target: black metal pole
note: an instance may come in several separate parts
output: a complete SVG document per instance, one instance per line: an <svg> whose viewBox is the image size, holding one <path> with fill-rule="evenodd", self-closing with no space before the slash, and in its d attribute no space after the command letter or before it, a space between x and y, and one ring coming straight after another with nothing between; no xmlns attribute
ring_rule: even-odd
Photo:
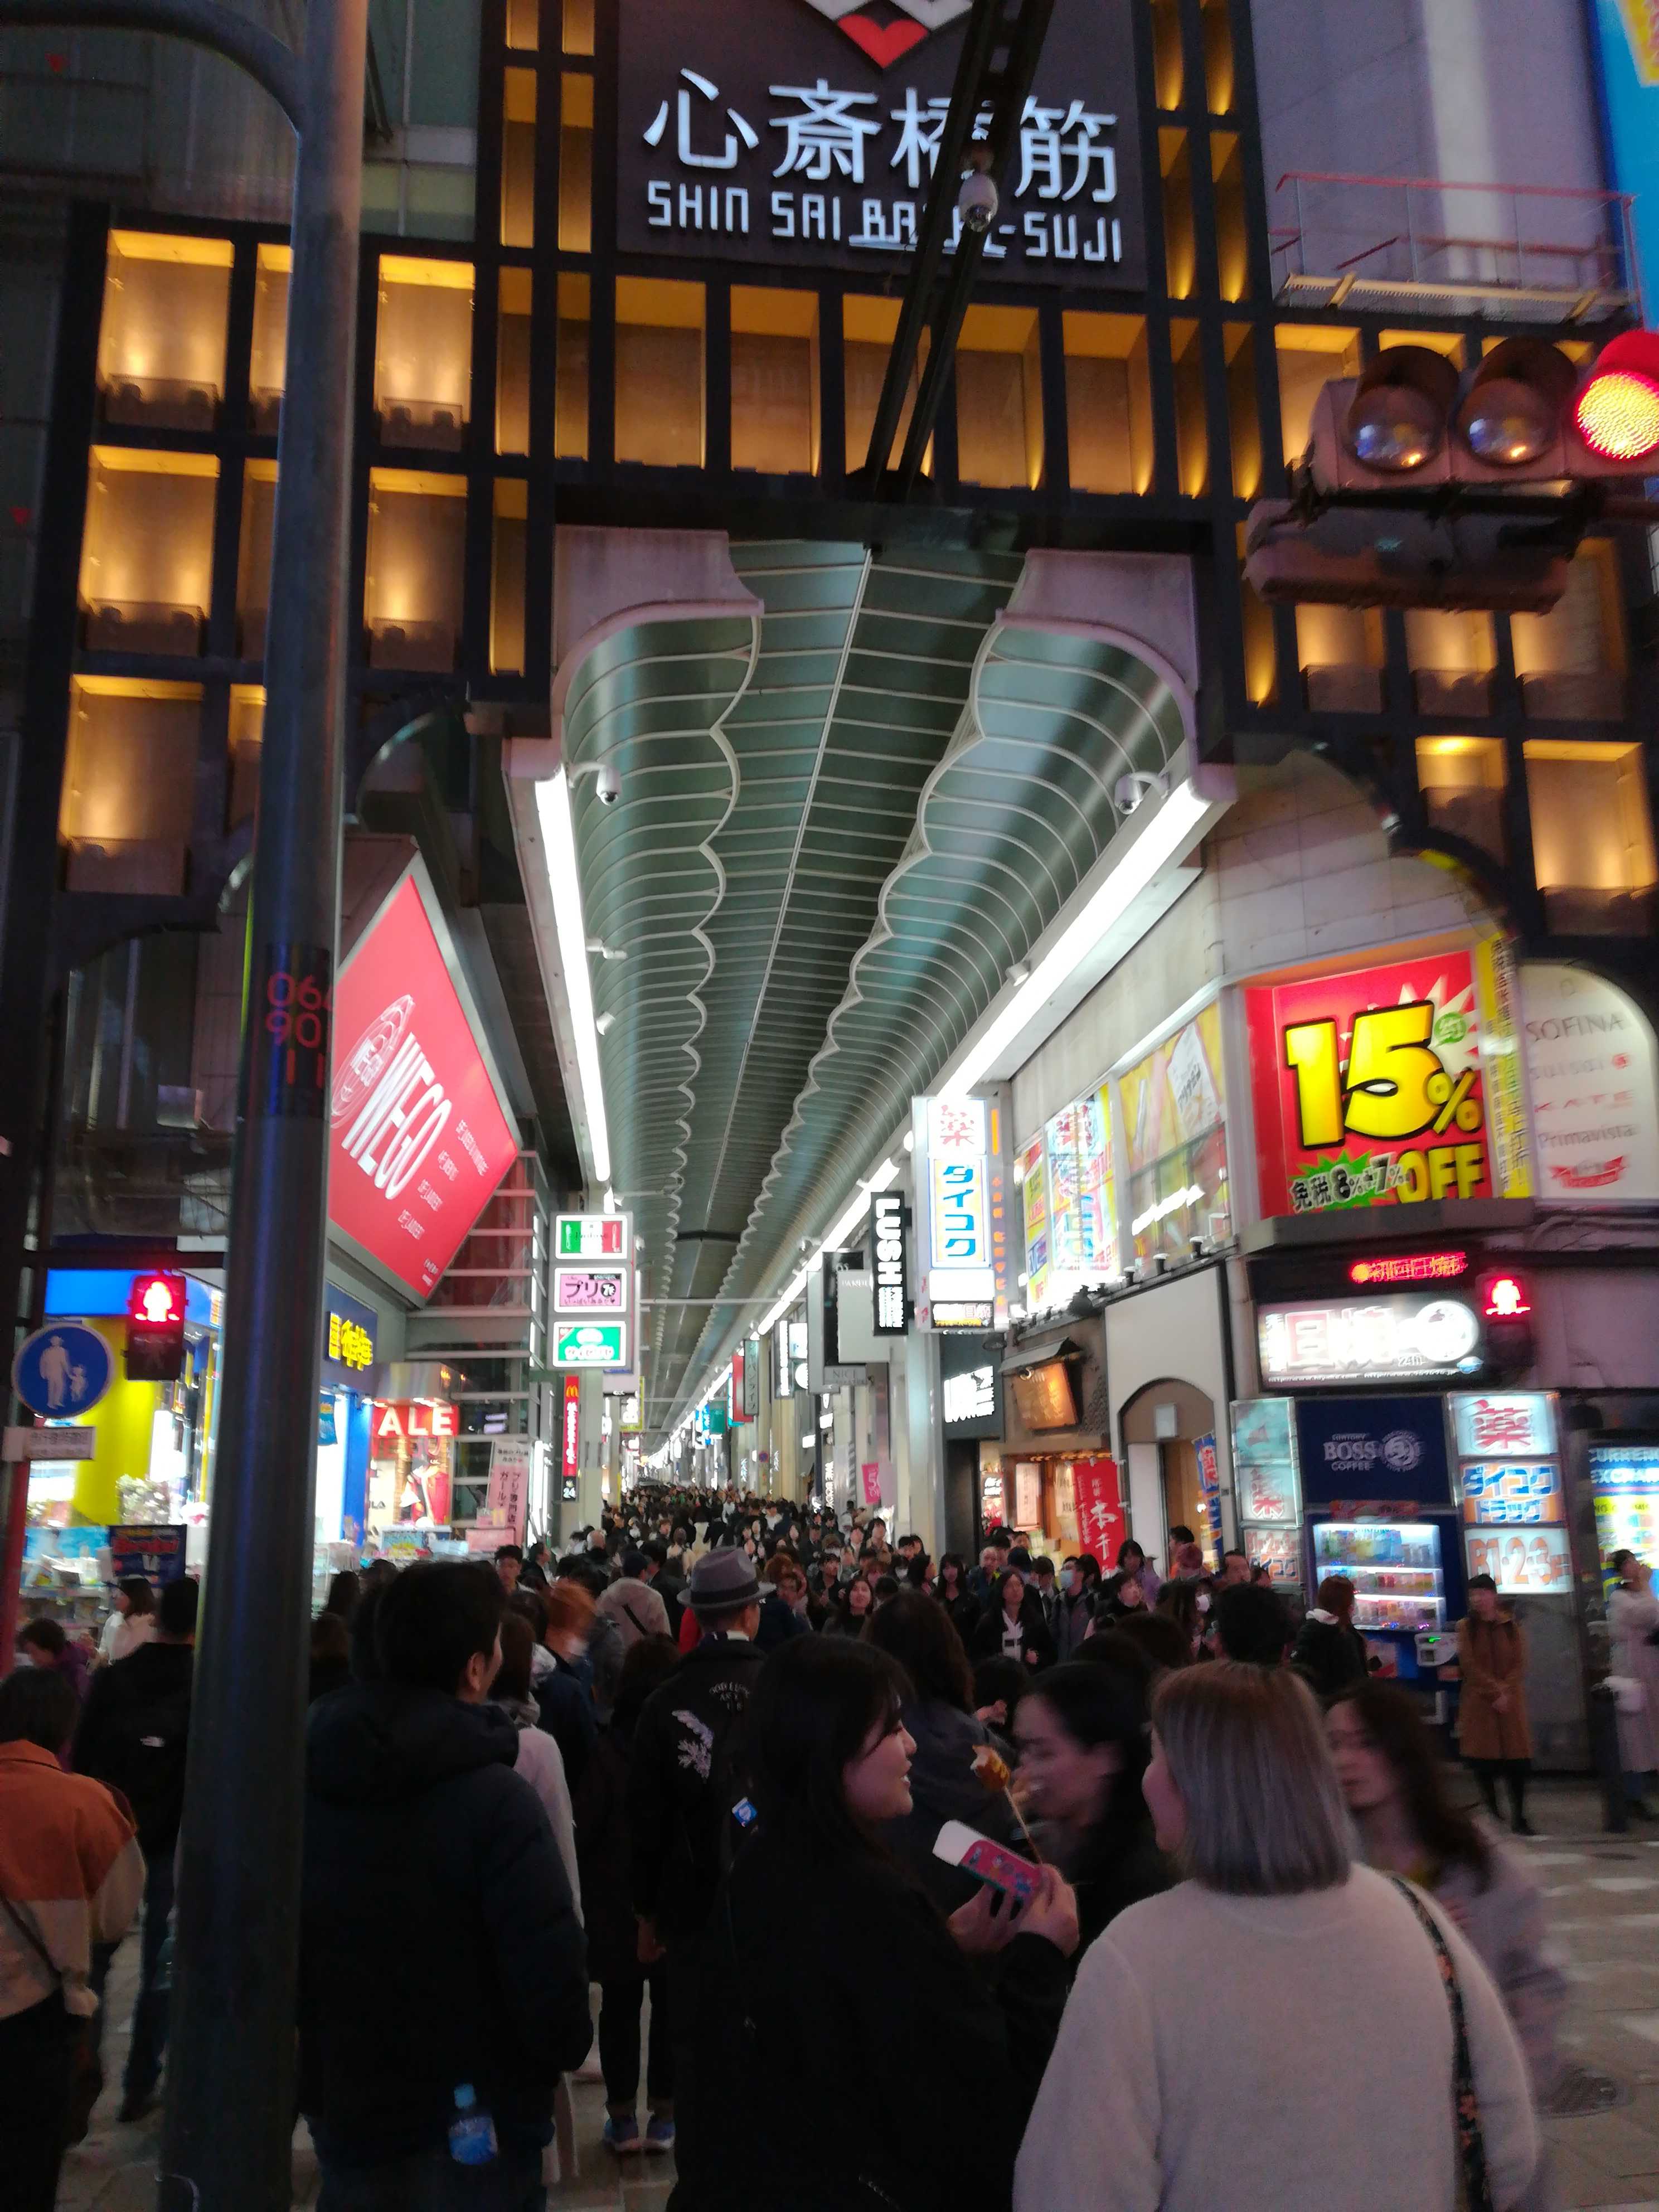
<svg viewBox="0 0 1659 2212"><path fill-rule="evenodd" d="M289 2212L290 2179L304 1704L325 1231L331 989L338 916L347 536L357 295L368 0L310 0L293 219L289 349L280 434L264 730L252 905L251 972L231 1210L216 1467L186 1784L160 2203L165 2212Z"/></svg>

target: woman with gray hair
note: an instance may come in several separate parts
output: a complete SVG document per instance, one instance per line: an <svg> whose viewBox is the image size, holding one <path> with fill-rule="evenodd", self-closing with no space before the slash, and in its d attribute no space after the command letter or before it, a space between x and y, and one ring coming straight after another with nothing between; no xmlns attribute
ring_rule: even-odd
<svg viewBox="0 0 1659 2212"><path fill-rule="evenodd" d="M1176 1857L1186 1880L1119 1914L1085 1954L1020 2152L1014 2212L1326 2212L1334 2197L1358 2207L1447 2212L1462 2204L1506 2212L1523 2197L1540 2146L1522 2056L1491 1978L1456 1928L1429 1900L1352 1860L1344 1802L1313 1695L1294 1673L1224 1662L1167 1674L1153 1696L1153 1756L1144 1784L1160 1845Z"/></svg>

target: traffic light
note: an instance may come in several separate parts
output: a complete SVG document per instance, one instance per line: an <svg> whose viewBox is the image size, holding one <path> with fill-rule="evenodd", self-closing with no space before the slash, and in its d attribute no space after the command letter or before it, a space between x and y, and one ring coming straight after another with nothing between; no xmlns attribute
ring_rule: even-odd
<svg viewBox="0 0 1659 2212"><path fill-rule="evenodd" d="M1536 1360L1532 1304L1526 1279L1510 1270L1482 1274L1477 1285L1479 1305L1484 1321L1488 1362L1493 1370L1508 1377L1530 1371Z"/></svg>
<svg viewBox="0 0 1659 2212"><path fill-rule="evenodd" d="M1292 471L1295 498L1257 503L1247 526L1247 576L1260 597L1271 601L1547 612L1565 591L1568 559L1610 485L1659 473L1659 334L1640 330L1612 339L1585 373L1560 348L1534 337L1502 339L1467 371L1426 346L1386 347L1355 377L1326 383L1314 404L1308 450Z"/></svg>
<svg viewBox="0 0 1659 2212"><path fill-rule="evenodd" d="M179 1379L184 1364L186 1287L183 1274L149 1271L135 1275L128 1298L125 1355L126 1373L130 1381L170 1382Z"/></svg>

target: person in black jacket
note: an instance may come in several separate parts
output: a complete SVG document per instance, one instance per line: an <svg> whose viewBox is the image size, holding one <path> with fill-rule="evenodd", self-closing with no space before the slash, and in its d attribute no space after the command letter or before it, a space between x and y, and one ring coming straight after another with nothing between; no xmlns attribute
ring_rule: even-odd
<svg viewBox="0 0 1659 2212"><path fill-rule="evenodd" d="M981 1616L981 1602L968 1585L966 1565L961 1554L952 1552L943 1554L939 1562L934 1595L954 1625L965 1649L971 1650L974 1634Z"/></svg>
<svg viewBox="0 0 1659 2212"><path fill-rule="evenodd" d="M1015 1729L1026 1813L1039 1823L1036 1838L1045 1856L1061 1868L1076 1889L1081 1942L1076 1960L1121 1910L1173 1885L1175 1871L1158 1848L1140 1785L1150 1759L1150 1663L1133 1644L1108 1630L1087 1640L1079 1658L1045 1672L1019 1704Z"/></svg>
<svg viewBox="0 0 1659 2212"><path fill-rule="evenodd" d="M1054 1643L1043 1620L1040 1601L1018 1572L1010 1570L997 1580L975 1631L969 1650L971 1657L984 1659L1006 1655L1033 1670L1052 1664L1055 1656Z"/></svg>
<svg viewBox="0 0 1659 2212"><path fill-rule="evenodd" d="M700 2036L705 1936L724 1866L732 1848L747 1785L744 1722L751 1690L767 1659L754 1643L760 1619L760 1587L748 1553L728 1545L708 1554L693 1570L689 1597L702 1637L672 1677L647 1700L636 1725L627 1797L640 1964L648 1966L666 1954L676 2091L677 2154L682 2204L699 2206L699 2171L714 2122L729 2098L729 2084L710 2105L690 2093L692 2057ZM817 1642L803 1637L791 1649Z"/></svg>
<svg viewBox="0 0 1659 2212"><path fill-rule="evenodd" d="M947 1920L880 1847L876 1831L910 1811L910 1740L900 1719L905 1677L888 1654L866 1643L804 1638L772 1656L757 1687L749 1717L758 1827L738 1852L715 1915L695 2084L729 2100L732 2083L764 2081L767 2093L745 2103L742 2125L720 2130L694 2203L697 2212L786 2206L793 2212L1007 2212L1014 2156L1058 2027L1077 1931L1075 1899L1054 1869L1038 1869L1036 1896L1017 1910L985 1887ZM856 2128L823 2127L823 2082L838 2079L850 2053L858 2053L860 2105ZM975 1968L975 1954L1003 1954L994 1986Z"/></svg>
<svg viewBox="0 0 1659 2212"><path fill-rule="evenodd" d="M1345 1577L1334 1576L1322 1580L1316 1591L1317 1603L1306 1615L1291 1649L1291 1663L1321 1698L1329 1699L1368 1675L1370 1657L1364 1639L1352 1620L1356 1595L1353 1584Z"/></svg>
<svg viewBox="0 0 1659 2212"><path fill-rule="evenodd" d="M674 2143L673 2081L669 1998L662 1962L641 1965L633 1906L627 1795L635 1727L646 1699L678 1666L678 1652L671 1639L651 1636L638 1640L624 1659L612 1720L600 1730L574 1801L578 1858L590 1976L601 1988L599 2042L608 2114L603 2141L615 2152L667 2152ZM636 2111L641 2065L641 2014L648 1986L652 2003L646 2084L651 2113L645 2138L640 2136Z"/></svg>
<svg viewBox="0 0 1659 2212"><path fill-rule="evenodd" d="M373 2212L393 2203L448 2209L540 2203L542 2149L550 2139L557 2075L580 2064L592 2040L584 1938L546 1814L532 1785L514 1771L519 1732L507 1715L484 1702L498 1667L504 1592L488 1565L441 1562L408 1569L383 1596L375 1621L381 1679L350 1685L313 1708L307 1732L299 1981L300 2098L323 2172L323 2200L333 2212ZM473 2110L491 2116L498 2145L489 2197L449 2151L459 2092L471 2088ZM392 1928L413 1931L413 1941L387 1942Z"/></svg>
<svg viewBox="0 0 1659 2212"><path fill-rule="evenodd" d="M161 1976L161 1955L168 1933L174 1897L174 1857L182 1813L193 1683L194 1645L199 1584L182 1577L164 1586L157 1606L158 1632L154 1640L94 1674L75 1738L73 1766L118 1790L132 1808L146 1869L140 1956L140 1974L118 2120L131 2122L142 2118L155 2103L168 2025L168 1997ZM92 1984L100 1998L113 1945L94 1960Z"/></svg>
<svg viewBox="0 0 1659 2212"><path fill-rule="evenodd" d="M560 1577L545 1595L544 1644L554 1660L550 1670L532 1679L532 1692L539 1710L541 1727L554 1736L562 1757L568 1782L574 1794L580 1780L597 1733L598 1723L592 1697L580 1669L597 1615L592 1593L574 1577Z"/></svg>

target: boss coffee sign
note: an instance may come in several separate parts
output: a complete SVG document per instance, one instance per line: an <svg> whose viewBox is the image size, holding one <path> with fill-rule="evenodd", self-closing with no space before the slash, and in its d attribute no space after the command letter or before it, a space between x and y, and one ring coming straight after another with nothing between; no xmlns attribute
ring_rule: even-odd
<svg viewBox="0 0 1659 2212"><path fill-rule="evenodd" d="M695 247L708 258L863 272L876 284L903 268L915 248L971 0L766 0L762 9L712 6L705 0L621 0L617 161L619 246L625 251L659 254ZM1138 289L1146 280L1130 0L1058 0L986 245L985 276Z"/></svg>

